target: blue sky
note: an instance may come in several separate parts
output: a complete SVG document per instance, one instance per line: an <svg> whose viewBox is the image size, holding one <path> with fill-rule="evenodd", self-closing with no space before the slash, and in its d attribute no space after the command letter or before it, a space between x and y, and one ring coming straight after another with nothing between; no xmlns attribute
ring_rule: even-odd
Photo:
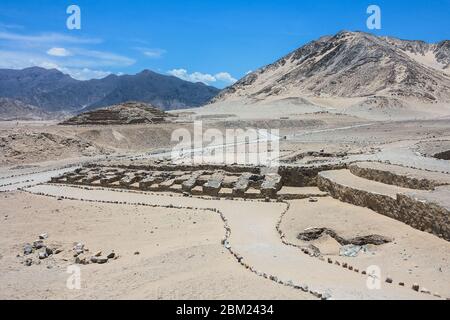
<svg viewBox="0 0 450 320"><path fill-rule="evenodd" d="M111 73L123 73L132 74L148 69L165 74L173 74L190 81L201 81L219 87L227 86L247 73L273 61L306 43L321 36L335 33L341 30L357 30L366 31L367 7L372 4L380 5L382 16L382 29L373 33L408 39L417 39L434 42L450 38L450 0L405 1L311 0L225 0L165 0L109 0L0 0L0 68L20 68L36 65L49 68L54 67L79 79L99 78ZM74 3L81 8L81 30L68 30L66 26L66 8Z"/></svg>

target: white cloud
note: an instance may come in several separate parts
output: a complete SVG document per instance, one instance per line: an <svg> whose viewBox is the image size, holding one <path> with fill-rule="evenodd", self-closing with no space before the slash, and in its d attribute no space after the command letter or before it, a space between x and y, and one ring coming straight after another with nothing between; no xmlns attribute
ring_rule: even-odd
<svg viewBox="0 0 450 320"><path fill-rule="evenodd" d="M94 65L111 66L128 66L133 65L136 61L133 59L124 56L109 52L93 50L79 49L71 49L75 54L89 58L93 58Z"/></svg>
<svg viewBox="0 0 450 320"><path fill-rule="evenodd" d="M68 74L75 79L80 80L101 79L111 74L112 74L112 72L99 70L92 70L88 68L79 69L73 68L67 68L61 67L63 68L55 68L57 69L64 73Z"/></svg>
<svg viewBox="0 0 450 320"><path fill-rule="evenodd" d="M217 81L215 77L209 74L205 74L198 72L196 72L189 74L186 69L175 69L168 71L168 74L172 75L181 79L192 82L202 82L206 84Z"/></svg>
<svg viewBox="0 0 450 320"><path fill-rule="evenodd" d="M70 75L73 78L79 80L101 79L111 74L111 72L99 70L92 70L88 68L82 68L82 69L63 67L57 64L52 62L44 61L37 66L48 69L56 69L62 72L62 73Z"/></svg>
<svg viewBox="0 0 450 320"><path fill-rule="evenodd" d="M4 23L0 22L0 28L7 29L22 29L25 28L21 25L16 24L12 24Z"/></svg>
<svg viewBox="0 0 450 320"><path fill-rule="evenodd" d="M50 33L35 35L29 35L7 32L0 30L0 68L22 69L28 67L37 66L49 69L53 68L70 75L75 78L80 80L84 80L96 78L102 78L112 73L108 69L113 68L126 67L134 64L135 60L122 55L104 51L92 50L79 47L83 44L99 43L102 40L82 38L56 33Z"/></svg>
<svg viewBox="0 0 450 320"><path fill-rule="evenodd" d="M217 80L222 81L228 83L234 83L238 80L233 77L227 72L221 72L217 74L216 73L215 77Z"/></svg>
<svg viewBox="0 0 450 320"><path fill-rule="evenodd" d="M81 38L62 34L58 33L48 33L36 35L26 35L8 32L0 32L0 40L14 41L16 42L39 43L62 43L60 42L69 43L87 44L90 43L99 43L103 41L101 39L93 38Z"/></svg>
<svg viewBox="0 0 450 320"><path fill-rule="evenodd" d="M68 74L74 78L80 80L86 80L96 78L102 78L112 73L111 72L102 70L94 69L96 67L79 67L74 64L68 63L64 61L55 61L47 55L41 55L34 53L15 51L4 51L0 50L0 68L19 69L36 66L48 69L56 69L66 74ZM86 65L94 64L90 61L83 63Z"/></svg>
<svg viewBox="0 0 450 320"><path fill-rule="evenodd" d="M155 48L149 48L139 47L135 47L134 49L139 51L144 55L149 58L161 58L167 51L163 49Z"/></svg>
<svg viewBox="0 0 450 320"><path fill-rule="evenodd" d="M59 57L64 57L71 56L72 54L71 52L64 48L59 48L56 47L49 49L47 52L48 55Z"/></svg>
<svg viewBox="0 0 450 320"><path fill-rule="evenodd" d="M44 61L40 62L37 66L47 69L60 69L60 67L55 63L47 61Z"/></svg>
<svg viewBox="0 0 450 320"><path fill-rule="evenodd" d="M99 68L126 67L135 63L136 61L127 57L108 52L96 51L75 48L69 49L56 47L46 51L21 49L23 50L8 49L10 50L0 49L0 68L7 68L20 69L32 66L42 66L48 68L42 64L57 64L61 69L62 67L80 70L86 69L91 70L96 70Z"/></svg>
<svg viewBox="0 0 450 320"><path fill-rule="evenodd" d="M20 69L33 66L37 66L49 60L45 56L41 56L30 53L17 51L8 51L0 50L0 68Z"/></svg>
<svg viewBox="0 0 450 320"><path fill-rule="evenodd" d="M228 72L221 72L214 75L198 72L188 73L187 69L174 69L167 72L169 74L184 80L192 82L201 82L208 85L215 82L219 81L224 82L227 84L231 84L237 81L236 79L231 76Z"/></svg>

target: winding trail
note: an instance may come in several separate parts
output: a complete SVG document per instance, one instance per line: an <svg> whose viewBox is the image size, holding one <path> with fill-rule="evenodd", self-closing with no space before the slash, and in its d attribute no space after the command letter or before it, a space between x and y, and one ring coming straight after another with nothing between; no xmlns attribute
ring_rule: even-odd
<svg viewBox="0 0 450 320"><path fill-rule="evenodd" d="M283 203L268 203L257 201L208 200L192 197L184 197L175 195L138 192L116 191L112 189L92 188L81 188L66 186L43 184L27 188L26 191L37 194L44 194L56 197L68 197L79 200L114 202L116 201L131 204L144 204L148 205L189 207L215 210L219 210L231 231L229 239L230 250L243 258L240 263L259 275L264 274L275 276L281 282L305 287L307 285L310 291L330 294L333 299L433 299L434 297L417 293L409 288L405 288L383 282L380 290L369 290L366 285L367 277L321 261L303 254L297 248L285 245L281 241L276 227L281 215L287 210L287 205Z"/></svg>

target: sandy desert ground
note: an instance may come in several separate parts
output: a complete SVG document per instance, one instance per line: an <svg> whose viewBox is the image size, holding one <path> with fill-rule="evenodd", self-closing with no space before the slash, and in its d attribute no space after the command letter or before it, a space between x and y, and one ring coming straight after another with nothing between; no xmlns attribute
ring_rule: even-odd
<svg viewBox="0 0 450 320"><path fill-rule="evenodd" d="M170 141L171 131L181 127L192 130L192 120L201 119L206 128L254 127L280 129L280 159L283 166L311 168L325 164L345 166L360 161L384 162L445 176L450 172L450 163L432 156L447 149L450 138L450 123L444 119L405 121L374 121L347 115L325 113L301 114L292 113L281 115L269 114L259 117L247 110L248 116L240 114L238 120L234 114L239 110L228 110L228 115L217 112L180 113L178 122L160 125L148 125L77 127L59 126L52 122L0 122L1 151L0 162L0 227L1 231L0 274L0 298L8 299L320 299L444 299L450 296L450 245L446 240L370 209L335 199L322 190L323 196L283 201L256 199L218 199L214 197L187 196L170 192L142 192L134 190L53 184L49 183L52 178L89 164L111 164L108 160L136 165L164 159L174 143ZM312 227L328 228L345 238L375 234L391 238L392 242L381 245L368 245L366 251L353 258L340 255L341 245L328 234L307 243L296 238L298 234ZM75 264L73 246L80 242L90 249L82 254L88 259L101 250L101 256L114 251L116 257L103 264L81 264L81 290L70 290L65 286L68 278L67 267ZM49 234L43 243L54 252L48 258L39 260L35 253L24 256L24 246L37 240L38 236L45 233ZM372 279L362 272L371 266L379 266L381 289L370 290L366 282ZM295 193L321 194L316 185L295 186ZM311 245L320 249L321 255L316 257L304 253L302 249ZM223 242L228 227L230 232L227 242ZM417 293L412 287L415 283L421 286ZM25 266L28 258L33 260L31 266Z"/></svg>
<svg viewBox="0 0 450 320"><path fill-rule="evenodd" d="M222 246L220 242L224 232L219 216L195 210L183 210L164 208L149 208L137 206L119 206L108 204L89 204L79 201L63 201L22 193L7 193L2 195L3 204L1 229L2 239L1 247L5 249L1 256L1 299L230 299L245 299L251 297L257 299L313 299L310 295L293 289L275 284L269 280L263 281L257 276L240 267ZM104 265L94 264L81 267L81 290L70 290L65 286L68 278L67 267L73 264L73 243L83 242L91 252L113 250L118 255L118 259ZM61 253L30 267L23 266L22 243L33 241L44 229L49 235L47 245L63 249Z"/></svg>

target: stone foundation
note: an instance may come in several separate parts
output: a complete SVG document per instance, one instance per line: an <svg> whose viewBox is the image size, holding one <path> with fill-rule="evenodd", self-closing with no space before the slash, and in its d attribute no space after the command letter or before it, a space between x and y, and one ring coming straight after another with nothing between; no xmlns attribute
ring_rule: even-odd
<svg viewBox="0 0 450 320"><path fill-rule="evenodd" d="M412 196L403 194L398 194L397 201L399 208L399 220L404 222L417 229L426 232L431 233L448 241L450 241L450 222L449 220L450 214L449 210L439 205L432 202L427 202L417 199Z"/></svg>
<svg viewBox="0 0 450 320"><path fill-rule="evenodd" d="M340 165L326 165L310 167L287 166L283 166L279 168L278 173L282 178L282 184L286 186L297 187L306 187L317 186L317 177L319 172L323 171L343 169L347 167L344 163Z"/></svg>
<svg viewBox="0 0 450 320"><path fill-rule="evenodd" d="M450 242L450 225L449 220L450 212L447 208L435 203L418 199L411 195L399 193L395 198L387 195L379 194L342 185L329 179L324 177L319 174L318 179L318 185L320 189L327 192L335 199L355 205L369 208L379 213L407 224L414 228L433 234Z"/></svg>
<svg viewBox="0 0 450 320"><path fill-rule="evenodd" d="M413 176L415 171L421 172L419 170L399 167L398 168L405 172L396 173L389 170L390 165L388 165L386 169L371 168L357 163L349 166L350 172L355 175L366 179L392 185L396 185L401 187L413 189L432 190L441 185L450 184L450 177L445 177L444 179L445 174L441 174L441 178L437 177L434 179L431 177L427 177ZM424 175L428 174L431 175L437 175L434 173L430 173L424 172ZM390 166L394 169L397 166Z"/></svg>
<svg viewBox="0 0 450 320"><path fill-rule="evenodd" d="M186 196L193 195L228 198L261 199L299 199L318 196L324 196L328 194L337 199L355 205L369 208L381 214L400 221L420 230L434 234L450 241L449 214L450 204L443 206L439 199L447 197L450 192L434 193L435 201L426 201L433 198L419 199L411 194L403 194L396 191L407 189L389 187L389 192L379 189L381 193L374 192L365 187L365 182L358 187L347 186L334 181L330 176L319 172L347 168L343 165L328 165L309 167L280 167L278 172L261 173L261 168L236 166L221 166L205 165L201 166L153 165L106 166L90 165L52 179L53 183L99 186L105 187L147 191L184 193ZM396 174L383 171L379 173L375 170L367 170L351 165L351 172L357 175L393 184L413 185L416 181ZM434 191L417 191L419 195L428 195ZM425 187L432 186L426 181L422 181L420 186ZM313 188L305 188L318 186L322 192ZM300 187L311 190L299 190ZM382 177L376 176L382 173Z"/></svg>
<svg viewBox="0 0 450 320"><path fill-rule="evenodd" d="M319 189L327 192L334 198L344 202L363 207L366 207L384 215L395 219L399 219L399 208L396 199L386 195L378 194L341 185L319 175L317 180Z"/></svg>
<svg viewBox="0 0 450 320"><path fill-rule="evenodd" d="M185 193L193 195L203 195L215 197L232 197L253 199L268 198L277 199L277 192L281 187L281 178L278 174L272 173L265 175L258 174L259 169L252 168L250 172L243 171L242 167L235 167L230 171L221 170L214 166L215 170L206 170L207 166L202 168L187 166L172 166L150 167L158 170L146 170L141 166L119 167L107 167L91 165L52 179L51 183L97 186L135 190ZM166 171L168 167L172 170ZM186 169L195 169L194 171Z"/></svg>

